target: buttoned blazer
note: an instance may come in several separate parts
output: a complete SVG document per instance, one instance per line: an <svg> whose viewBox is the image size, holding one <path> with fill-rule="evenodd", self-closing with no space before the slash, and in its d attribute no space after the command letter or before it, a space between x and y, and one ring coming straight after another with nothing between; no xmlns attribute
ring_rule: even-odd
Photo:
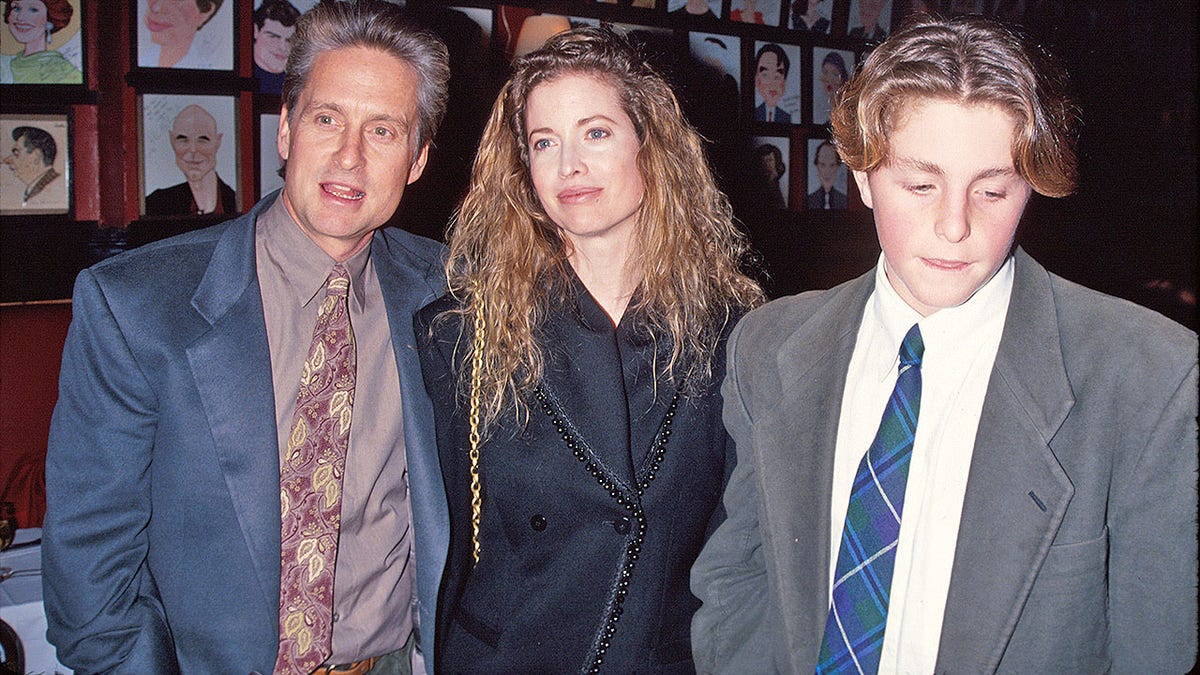
<svg viewBox="0 0 1200 675"><path fill-rule="evenodd" d="M270 673L277 652L280 549L279 464L270 355L255 262L254 220L275 200L272 194L242 218L138 248L83 271L75 284L73 319L64 350L59 399L52 422L47 463L48 508L43 535L44 593L51 642L57 646L61 662L78 670L138 673ZM413 313L443 290L439 243L388 228L374 233L371 253L385 302L400 379L416 558L421 624L435 626L434 602L448 542L446 505L437 463L431 405L423 389L412 329ZM360 424L393 411L355 409Z"/></svg>
<svg viewBox="0 0 1200 675"><path fill-rule="evenodd" d="M1018 249L1011 302L986 395L969 472L936 667L937 673L1135 673L1188 671L1196 650L1196 335L1157 314L1055 277ZM874 276L873 272L833 289L782 299L746 316L730 338L729 373L724 385L725 423L738 446L738 463L724 496L728 518L710 540L693 569L692 586L703 605L693 620L693 646L701 672L813 672L828 610L832 464L845 376Z"/></svg>
<svg viewBox="0 0 1200 675"><path fill-rule="evenodd" d="M468 406L455 392L471 333L461 341L457 316L434 317L455 305L447 298L419 312L417 331L424 375L435 406L439 450L450 506L451 535L450 556L439 600L439 671L480 673L579 672L593 657L603 657L602 672L691 672L690 619L698 604L688 588L690 567L719 516L721 492L734 455L721 421L719 382L724 370L723 351L714 358L715 382L670 408L677 387L660 374L656 382L651 372L656 346L647 336L630 337L621 349L634 349L638 356L619 360L597 345L614 339L612 331L585 327L609 322L602 312L582 321L566 309L538 329L548 354L541 386L553 418L539 401L531 400L527 420L513 421L511 413L481 447L482 502L479 563L472 562ZM671 347L659 341L657 362L666 362ZM600 634L611 622L616 634L604 639Z"/></svg>

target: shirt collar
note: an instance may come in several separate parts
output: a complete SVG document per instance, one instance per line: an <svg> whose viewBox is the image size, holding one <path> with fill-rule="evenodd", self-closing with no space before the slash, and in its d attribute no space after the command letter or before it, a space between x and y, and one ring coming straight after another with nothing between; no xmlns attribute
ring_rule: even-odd
<svg viewBox="0 0 1200 675"><path fill-rule="evenodd" d="M335 263L331 257L306 235L292 217L281 194L272 205L258 217L256 225L264 239L264 248L267 254L269 264L276 266L298 305L302 307L307 306L321 291ZM363 310L365 299L363 275L371 254L369 244L343 263L349 273L351 298L356 310Z"/></svg>
<svg viewBox="0 0 1200 675"><path fill-rule="evenodd" d="M1013 284L1014 259L1010 255L996 273L965 302L955 307L942 309L924 318L902 299L887 279L885 258L881 253L875 272L875 291L872 295L872 310L881 329L875 340L876 354L873 359L880 382L897 368L900 343L914 323L919 324L925 348L925 358L952 359L963 354L973 353L981 342L976 336L994 327L995 321L1003 324L1007 311Z"/></svg>

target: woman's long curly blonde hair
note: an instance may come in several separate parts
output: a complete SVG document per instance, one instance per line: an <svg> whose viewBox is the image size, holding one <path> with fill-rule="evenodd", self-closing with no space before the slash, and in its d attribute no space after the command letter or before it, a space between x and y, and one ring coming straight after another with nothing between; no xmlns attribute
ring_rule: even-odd
<svg viewBox="0 0 1200 675"><path fill-rule="evenodd" d="M540 382L545 358L536 333L553 305L569 292L569 245L541 206L529 175L525 125L526 101L536 86L566 75L588 75L614 88L642 143L637 160L646 192L637 218L634 268L643 272L628 311L654 339L671 345L670 357L655 369L673 380L685 382L684 394L697 391L711 379L713 353L723 329L733 316L763 301L762 289L740 269L750 255L747 239L734 223L728 200L716 187L698 135L688 124L668 83L646 63L626 39L606 29L588 27L556 35L541 48L515 61L513 74L494 105L473 164L469 190L448 232L449 252L446 268L450 291L460 302L449 314L460 314L463 336L471 335L479 310L486 328L479 373L480 416L486 429L511 405L520 411L525 396ZM459 340L469 365L475 355L473 340ZM472 374L466 368L460 376L460 391L467 392Z"/></svg>

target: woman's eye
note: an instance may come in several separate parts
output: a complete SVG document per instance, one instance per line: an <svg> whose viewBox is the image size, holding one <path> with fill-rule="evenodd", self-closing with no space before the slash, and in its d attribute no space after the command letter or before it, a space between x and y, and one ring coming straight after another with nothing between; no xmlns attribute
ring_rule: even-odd
<svg viewBox="0 0 1200 675"><path fill-rule="evenodd" d="M543 150L550 147L550 143L549 139L539 139L534 142L532 146L533 150Z"/></svg>
<svg viewBox="0 0 1200 675"><path fill-rule="evenodd" d="M587 136L589 139L596 140L604 138L609 135L607 131L602 129L592 129L587 132Z"/></svg>

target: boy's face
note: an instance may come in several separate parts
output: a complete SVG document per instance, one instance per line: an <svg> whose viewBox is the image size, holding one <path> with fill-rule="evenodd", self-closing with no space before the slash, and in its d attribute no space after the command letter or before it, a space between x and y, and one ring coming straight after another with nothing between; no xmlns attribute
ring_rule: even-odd
<svg viewBox="0 0 1200 675"><path fill-rule="evenodd" d="M991 105L967 105L936 99L920 99L905 105L889 138L888 161L870 173L853 172L865 204L873 210L877 232L886 263L887 278L901 297L923 316L964 303L995 274L1009 254L1023 209L1031 193L1031 187L1015 170L1011 154L1016 125L1009 114Z"/></svg>

